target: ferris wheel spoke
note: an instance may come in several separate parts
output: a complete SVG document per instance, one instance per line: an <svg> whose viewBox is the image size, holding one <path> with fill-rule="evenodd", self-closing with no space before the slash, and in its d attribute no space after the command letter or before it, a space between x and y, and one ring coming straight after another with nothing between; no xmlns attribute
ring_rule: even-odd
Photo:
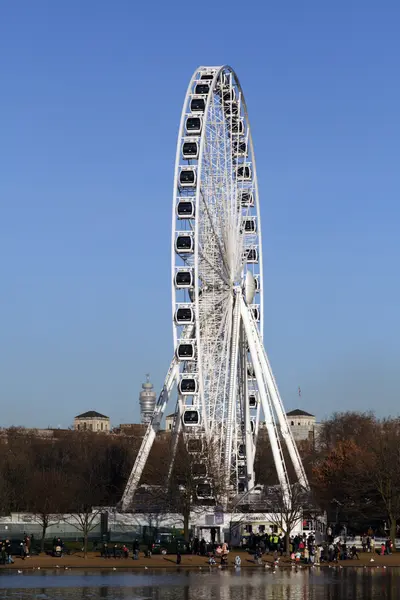
<svg viewBox="0 0 400 600"><path fill-rule="evenodd" d="M224 270L226 274L226 279L229 280L229 265L226 259L226 255L225 254L216 230L213 219L210 213L210 211L203 193L201 193L201 197L205 212L210 224L212 234L218 247L219 253L220 258L224 267Z"/></svg>
<svg viewBox="0 0 400 600"><path fill-rule="evenodd" d="M225 407L225 400L227 392L227 388L228 358L229 344L232 321L231 316L232 301L230 298L226 303L224 313L218 333L219 344L218 348L214 348L214 351L218 359L216 365L216 386L218 393L216 396L217 400L212 403L210 407L211 409L210 418L214 425L213 431L215 431L215 427L223 422L223 418L217 418L220 412L224 413Z"/></svg>

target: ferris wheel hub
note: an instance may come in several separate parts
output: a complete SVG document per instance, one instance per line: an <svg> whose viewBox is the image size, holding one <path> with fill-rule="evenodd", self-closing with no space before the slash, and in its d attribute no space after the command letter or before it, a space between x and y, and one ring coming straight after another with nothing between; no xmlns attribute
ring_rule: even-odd
<svg viewBox="0 0 400 600"><path fill-rule="evenodd" d="M244 284L244 292L245 300L247 304L252 304L256 291L256 283L255 279L253 275L250 271L247 271L246 274Z"/></svg>

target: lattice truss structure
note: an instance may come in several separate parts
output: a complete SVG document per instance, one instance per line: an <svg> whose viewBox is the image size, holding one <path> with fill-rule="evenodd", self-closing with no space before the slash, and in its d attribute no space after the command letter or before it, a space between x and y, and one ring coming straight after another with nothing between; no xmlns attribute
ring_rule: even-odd
<svg viewBox="0 0 400 600"><path fill-rule="evenodd" d="M245 99L237 75L230 67L199 67L191 78L184 101L178 137L173 193L172 228L172 308L174 355L162 390L122 498L122 510L129 510L166 407L176 385L177 399L173 432L173 447L176 451L178 436L183 433L188 452L193 455L192 472L198 479L196 494L199 501L216 497L215 480L220 481L224 504L254 488L254 463L260 420L264 417L280 485L286 498L290 501L290 485L282 447L284 441L298 481L307 490L308 482L288 424L278 389L263 344L263 283L261 227L255 158Z"/></svg>

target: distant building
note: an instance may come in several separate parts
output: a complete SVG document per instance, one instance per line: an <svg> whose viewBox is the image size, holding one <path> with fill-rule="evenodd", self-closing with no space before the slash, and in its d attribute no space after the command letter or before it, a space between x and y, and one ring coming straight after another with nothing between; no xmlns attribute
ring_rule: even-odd
<svg viewBox="0 0 400 600"><path fill-rule="evenodd" d="M309 413L300 409L295 409L286 414L288 423L295 441L308 440L315 440L320 425L316 421L316 417Z"/></svg>
<svg viewBox="0 0 400 600"><path fill-rule="evenodd" d="M175 418L175 413L172 414L168 415L167 414L166 419L165 430L168 431L172 431L173 426Z"/></svg>
<svg viewBox="0 0 400 600"><path fill-rule="evenodd" d="M110 432L110 418L95 411L89 411L79 415L74 418L74 429L82 431L107 432Z"/></svg>
<svg viewBox="0 0 400 600"><path fill-rule="evenodd" d="M149 376L147 373L146 378L146 383L142 383L142 390L140 393L139 398L141 417L141 424L148 424L151 420L155 408L156 402L156 395L153 384L149 380Z"/></svg>
<svg viewBox="0 0 400 600"><path fill-rule="evenodd" d="M147 427L145 424L131 423L124 424L120 424L119 427L113 429L113 433L130 437L137 437L142 438L146 431Z"/></svg>

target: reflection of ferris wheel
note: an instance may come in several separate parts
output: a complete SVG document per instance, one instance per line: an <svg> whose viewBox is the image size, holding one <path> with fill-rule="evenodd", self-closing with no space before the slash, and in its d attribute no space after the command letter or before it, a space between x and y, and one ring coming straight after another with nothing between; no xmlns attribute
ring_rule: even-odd
<svg viewBox="0 0 400 600"><path fill-rule="evenodd" d="M262 341L263 306L261 228L255 159L246 106L241 86L233 69L226 67L201 67L195 71L187 90L181 118L176 157L173 197L172 242L172 304L175 353L153 416L135 463L122 500L123 509L129 508L174 384L179 391L174 427L175 439L183 431L189 453L193 454L192 469L198 475L197 499L213 498L213 488L204 454L204 448L212 448L214 465L224 482L225 501L254 487L254 459L261 416L263 412L280 484L285 494L290 496L290 487L281 443L284 439L298 480L307 489L308 484L297 449L288 426L284 410Z"/></svg>

